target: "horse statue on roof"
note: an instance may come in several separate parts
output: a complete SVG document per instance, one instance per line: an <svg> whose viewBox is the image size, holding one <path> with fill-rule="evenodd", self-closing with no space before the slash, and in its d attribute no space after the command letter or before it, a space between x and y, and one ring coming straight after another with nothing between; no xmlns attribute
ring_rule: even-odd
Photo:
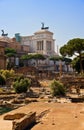
<svg viewBox="0 0 84 130"><path fill-rule="evenodd" d="M8 36L8 33L6 33L5 35L4 30L0 30L2 31L2 36Z"/></svg>
<svg viewBox="0 0 84 130"><path fill-rule="evenodd" d="M43 22L41 23L42 25L41 29L49 29L49 27L44 27L44 23Z"/></svg>

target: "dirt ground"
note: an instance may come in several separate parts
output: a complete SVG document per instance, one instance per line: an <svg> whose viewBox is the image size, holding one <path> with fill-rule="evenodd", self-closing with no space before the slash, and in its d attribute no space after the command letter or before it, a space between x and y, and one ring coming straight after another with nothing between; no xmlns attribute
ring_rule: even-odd
<svg viewBox="0 0 84 130"><path fill-rule="evenodd" d="M60 103L55 102L51 101L53 102L48 102L46 98L46 94L44 99L35 98L39 101L35 102L33 102L19 108L9 112L10 114L19 113L26 113L26 114L30 112L30 111L35 112L36 112L36 116L39 117L40 117L38 123L34 125L31 129L32 130L84 130L84 103L70 103L72 102L65 103L64 101ZM9 121L3 120L3 118L5 114L4 114L0 116L0 130L12 130L12 121ZM44 83L43 81L43 85L41 81L42 86L47 87L49 82L45 81ZM42 88L37 89L39 88L34 88L34 93L35 91L39 93L40 93L40 89ZM48 89L47 91L49 91Z"/></svg>
<svg viewBox="0 0 84 130"><path fill-rule="evenodd" d="M32 103L19 108L8 113L12 113L11 114L20 112L29 113L31 111L36 111L36 116L41 115L41 113L45 113L41 116L39 123L38 123L32 128L30 129L33 130L84 130L84 104L82 103L55 103L39 102L35 102L37 103ZM0 130L12 130L12 125L11 121L4 121L3 118L4 115L3 115L1 116L0 117Z"/></svg>
<svg viewBox="0 0 84 130"><path fill-rule="evenodd" d="M51 104L49 110L50 111L46 114L44 116L41 120L41 122L35 126L32 130L40 130L38 129L43 130L84 130L84 105L82 104Z"/></svg>

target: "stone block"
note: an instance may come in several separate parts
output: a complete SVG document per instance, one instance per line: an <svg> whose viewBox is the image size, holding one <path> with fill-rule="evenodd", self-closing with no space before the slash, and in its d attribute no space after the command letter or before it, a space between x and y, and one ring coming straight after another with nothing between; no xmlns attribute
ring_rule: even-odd
<svg viewBox="0 0 84 130"><path fill-rule="evenodd" d="M33 113L31 112L27 115L26 115L20 119L14 120L12 123L13 127L12 125L12 130L23 130L27 128L29 128L27 127L35 123L36 121L36 113L34 111Z"/></svg>

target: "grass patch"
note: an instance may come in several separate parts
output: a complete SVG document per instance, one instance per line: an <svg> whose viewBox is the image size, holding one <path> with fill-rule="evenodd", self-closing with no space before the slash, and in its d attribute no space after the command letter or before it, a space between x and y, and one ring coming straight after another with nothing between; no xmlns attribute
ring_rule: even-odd
<svg viewBox="0 0 84 130"><path fill-rule="evenodd" d="M10 111L13 109L5 107L0 107L0 115Z"/></svg>

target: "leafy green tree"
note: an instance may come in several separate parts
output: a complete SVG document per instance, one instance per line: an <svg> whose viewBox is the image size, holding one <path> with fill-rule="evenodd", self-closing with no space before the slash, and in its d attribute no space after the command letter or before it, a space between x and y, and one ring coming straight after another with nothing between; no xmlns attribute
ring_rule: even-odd
<svg viewBox="0 0 84 130"><path fill-rule="evenodd" d="M14 63L11 63L11 57L15 57L16 53L16 50L12 48L7 48L9 47L5 48L5 54L8 58L7 67L7 69L11 69L14 65Z"/></svg>
<svg viewBox="0 0 84 130"><path fill-rule="evenodd" d="M67 71L68 73L69 69L68 65L70 65L72 61L72 59L64 57L63 58L62 60L66 62L65 63L67 67Z"/></svg>
<svg viewBox="0 0 84 130"><path fill-rule="evenodd" d="M16 50L12 48L7 48L9 47L5 48L5 52L6 56L10 57L15 56L16 52Z"/></svg>
<svg viewBox="0 0 84 130"><path fill-rule="evenodd" d="M62 57L60 56L52 56L51 58L50 56L50 61L51 59L54 63L54 71L56 68L56 61L62 60Z"/></svg>
<svg viewBox="0 0 84 130"><path fill-rule="evenodd" d="M74 56L79 56L80 62L80 72L82 73L83 72L82 59L82 54L84 51L84 39L76 38L75 39L69 40L66 45L65 45L60 48L60 52L62 56L71 56L69 57L76 55Z"/></svg>
<svg viewBox="0 0 84 130"><path fill-rule="evenodd" d="M41 54L27 54L29 55L24 55L20 58L23 60L27 62L32 59L35 59L37 63L38 66L38 60L44 60L45 58L45 56Z"/></svg>
<svg viewBox="0 0 84 130"><path fill-rule="evenodd" d="M32 59L35 59L37 63L37 67L38 65L38 60L45 60L46 59L44 55L40 54L33 54L32 57Z"/></svg>
<svg viewBox="0 0 84 130"><path fill-rule="evenodd" d="M54 57L50 57L50 61L51 59L54 63L55 70L56 68L56 61L61 61L59 60L64 61L65 61L65 63L67 66L67 72L68 70L68 66L71 62L72 60L69 58L64 57L60 56L52 56Z"/></svg>
<svg viewBox="0 0 84 130"><path fill-rule="evenodd" d="M80 72L80 61L79 57L77 57L73 59L72 62L72 66L79 74ZM82 60L83 72L84 70L84 54L82 54Z"/></svg>
<svg viewBox="0 0 84 130"><path fill-rule="evenodd" d="M56 61L62 60L62 57L60 56L52 56L54 57L50 57L50 61L51 59L54 63L55 65Z"/></svg>
<svg viewBox="0 0 84 130"><path fill-rule="evenodd" d="M44 60L45 58L45 56L41 54L36 54L32 55L33 58L39 60Z"/></svg>
<svg viewBox="0 0 84 130"><path fill-rule="evenodd" d="M20 58L22 59L25 60L28 60L32 58L32 55L26 55L28 54L24 55Z"/></svg>
<svg viewBox="0 0 84 130"><path fill-rule="evenodd" d="M31 54L27 54L22 56L21 55L21 60L22 60L26 63L24 64L28 64L28 61L34 58L33 57Z"/></svg>

